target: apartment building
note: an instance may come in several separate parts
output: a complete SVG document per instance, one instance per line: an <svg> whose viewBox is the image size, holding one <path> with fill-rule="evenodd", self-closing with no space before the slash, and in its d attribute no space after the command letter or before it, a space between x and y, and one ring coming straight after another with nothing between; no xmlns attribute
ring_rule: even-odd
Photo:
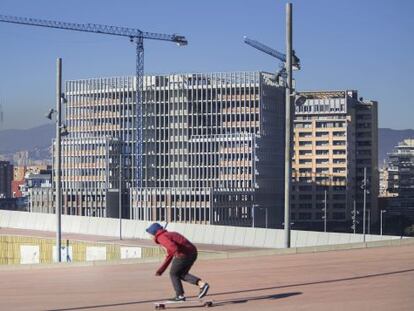
<svg viewBox="0 0 414 311"><path fill-rule="evenodd" d="M405 230L414 224L414 139L405 139L396 146L392 152L388 154L386 165L383 169L382 179L383 189L382 195L379 199L379 204L383 214L384 232L388 234L396 234L403 235Z"/></svg>
<svg viewBox="0 0 414 311"><path fill-rule="evenodd" d="M65 84L67 101L65 114L69 137L64 139L63 154L72 155L72 145L83 145L83 151L71 158L65 156L62 181L64 192L63 212L108 217L115 204L112 199L94 209L93 203L87 204L79 210L73 209L81 203L69 193L81 192L80 201L96 202L102 195L97 195L98 188L107 193L119 187L116 180L103 180L106 175L112 178L116 173L117 158L120 154L123 163L121 189L127 189L130 199L121 206L131 219L201 223L228 224L244 226L259 226L280 227L283 219L284 133L284 88L278 85L273 74L258 72L232 72L234 73L178 74L144 77L144 88L141 120L136 115L134 78L115 78L69 81ZM85 150L95 150L94 143L87 141L104 138L118 142L106 151L105 164L98 161L98 154L92 153L89 158L83 157ZM141 160L142 168L136 166L138 156ZM142 128L136 129L138 123L142 124ZM137 174L137 169L142 169L141 174Z"/></svg>
<svg viewBox="0 0 414 311"><path fill-rule="evenodd" d="M328 230L349 230L354 202L358 211L362 211L363 193L360 187L362 183L364 167L367 168L370 193L367 200L367 210L371 211L373 222L375 218L377 206L376 199L378 195L377 148L377 103L360 101L356 90L336 91L301 92L307 99L304 105L296 106L294 122L294 150L292 168L293 176L291 206L294 228L303 229L324 229L325 205L327 216L326 220Z"/></svg>
<svg viewBox="0 0 414 311"><path fill-rule="evenodd" d="M414 198L414 139L405 139L396 146L392 152L388 154L389 161L388 161L386 170L387 172L387 191L401 198ZM410 206L414 205L412 200Z"/></svg>

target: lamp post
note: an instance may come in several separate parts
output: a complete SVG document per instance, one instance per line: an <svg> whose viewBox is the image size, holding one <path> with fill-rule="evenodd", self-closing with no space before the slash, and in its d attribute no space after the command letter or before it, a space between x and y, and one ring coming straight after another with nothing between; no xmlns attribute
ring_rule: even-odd
<svg viewBox="0 0 414 311"><path fill-rule="evenodd" d="M56 206L57 227L56 236L56 240L57 258L58 262L61 262L61 114L62 80L62 62L61 58L57 58L57 74L56 97L57 114L56 139L56 168Z"/></svg>
<svg viewBox="0 0 414 311"><path fill-rule="evenodd" d="M324 232L328 231L327 230L327 191L325 187L324 194Z"/></svg>
<svg viewBox="0 0 414 311"><path fill-rule="evenodd" d="M367 189L366 180L366 167L364 167L364 178L362 187L363 191L363 241L365 244L366 240L366 187Z"/></svg>
<svg viewBox="0 0 414 311"><path fill-rule="evenodd" d="M246 37L244 42L280 60L285 63L284 68L282 68L276 76L277 82L281 76L286 77L285 84L285 151L284 155L285 159L284 192L284 221L282 225L284 228L284 247L289 249L291 241L290 223L290 200L292 172L292 148L291 144L292 124L291 119L294 114L293 107L293 102L299 105L303 104L307 99L303 96L299 96L293 91L292 76L292 70L295 69L300 70L300 60L295 54L292 48L292 3L286 3L286 53L283 54L268 47L254 40L251 40Z"/></svg>
<svg viewBox="0 0 414 311"><path fill-rule="evenodd" d="M257 205L259 204L252 204L252 226L254 229L255 225L255 207L259 206Z"/></svg>
<svg viewBox="0 0 414 311"><path fill-rule="evenodd" d="M353 234L356 234L356 226L359 222L357 220L357 216L359 213L356 209L356 201L354 198L353 205L353 211L351 212L352 214L352 218L353 224L351 228L353 229Z"/></svg>
<svg viewBox="0 0 414 311"><path fill-rule="evenodd" d="M62 195L61 182L61 137L69 134L65 125L63 124L61 119L62 117L61 109L62 101L66 102L66 100L62 91L62 59L58 57L57 62L57 68L56 91L56 110L52 108L46 115L47 119L52 120L53 113L56 113L56 141L55 148L56 152L54 153L55 157L55 164L56 162L54 177L56 178L55 183L55 188L56 200L55 204L56 222L56 258L58 262L61 262L61 217L62 203L61 199Z"/></svg>
<svg viewBox="0 0 414 311"><path fill-rule="evenodd" d="M119 171L119 211L119 237L121 241L122 239L122 154L120 154L119 157L119 167L118 165Z"/></svg>
<svg viewBox="0 0 414 311"><path fill-rule="evenodd" d="M388 211L386 210L381 210L380 213L380 234L382 237L383 233L383 213L385 213Z"/></svg>
<svg viewBox="0 0 414 311"><path fill-rule="evenodd" d="M287 75L286 84L285 113L286 113L285 136L285 189L284 196L285 200L284 205L284 231L285 235L284 246L286 248L290 248L291 241L290 222L290 210L291 178L292 178L291 173L292 167L291 156L292 154L291 149L291 112L292 100L291 96L292 90L292 22L292 3L286 3L286 58L285 67Z"/></svg>

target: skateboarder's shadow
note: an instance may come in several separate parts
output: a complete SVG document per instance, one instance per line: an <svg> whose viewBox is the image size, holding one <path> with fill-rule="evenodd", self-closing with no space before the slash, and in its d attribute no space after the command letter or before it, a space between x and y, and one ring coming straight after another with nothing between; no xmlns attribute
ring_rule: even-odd
<svg viewBox="0 0 414 311"><path fill-rule="evenodd" d="M263 300L270 299L268 300L273 300L280 299L302 294L302 292L290 292L286 293L283 293L270 295L266 295L247 297L237 298L233 299L223 300L215 300L214 298L214 306L220 306L230 304L246 303L250 301Z"/></svg>

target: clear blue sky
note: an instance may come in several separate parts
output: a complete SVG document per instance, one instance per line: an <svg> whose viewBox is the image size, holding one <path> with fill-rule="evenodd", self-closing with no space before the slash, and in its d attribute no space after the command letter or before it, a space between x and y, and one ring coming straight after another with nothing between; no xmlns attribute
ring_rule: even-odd
<svg viewBox="0 0 414 311"><path fill-rule="evenodd" d="M298 0L293 2L294 20L294 47L302 61L303 69L296 74L297 88L303 90L357 89L364 98L379 100L379 126L399 129L414 128L414 100L411 92L414 86L414 17L414 0ZM189 46L181 48L167 42L145 41L145 69L148 73L193 72L256 70L275 71L279 64L272 58L253 49L242 42L243 35L247 35L284 52L285 0L210 0L206 1L184 0L72 0L68 1L46 0L0 0L0 14L31 17L83 23L95 23L133 27L146 31L183 34L189 39ZM135 68L135 49L128 39L109 36L0 23L0 100L3 104L5 120L2 128L26 128L47 123L43 113L54 105L56 57L63 57L64 80L110 76L133 75Z"/></svg>

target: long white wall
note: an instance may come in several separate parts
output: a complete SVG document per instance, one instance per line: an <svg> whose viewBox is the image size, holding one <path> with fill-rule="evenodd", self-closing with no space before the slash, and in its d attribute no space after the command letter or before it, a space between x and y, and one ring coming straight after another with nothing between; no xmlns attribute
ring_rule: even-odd
<svg viewBox="0 0 414 311"><path fill-rule="evenodd" d="M168 230L180 232L195 243L236 246L268 248L283 248L284 238L284 230L274 229L254 228L219 226L171 223L168 226ZM62 232L119 237L119 220L111 218L104 218L62 215ZM0 210L0 227L26 229L48 231L56 231L56 216L52 214L34 213ZM363 242L363 236L360 234L336 233L331 233L291 230L291 247L298 247L328 245L343 244ZM124 238L150 239L150 237L145 230L149 224L148 222L132 220L122 220L122 234ZM385 240L398 239L401 237L393 236L366 235L366 242Z"/></svg>

